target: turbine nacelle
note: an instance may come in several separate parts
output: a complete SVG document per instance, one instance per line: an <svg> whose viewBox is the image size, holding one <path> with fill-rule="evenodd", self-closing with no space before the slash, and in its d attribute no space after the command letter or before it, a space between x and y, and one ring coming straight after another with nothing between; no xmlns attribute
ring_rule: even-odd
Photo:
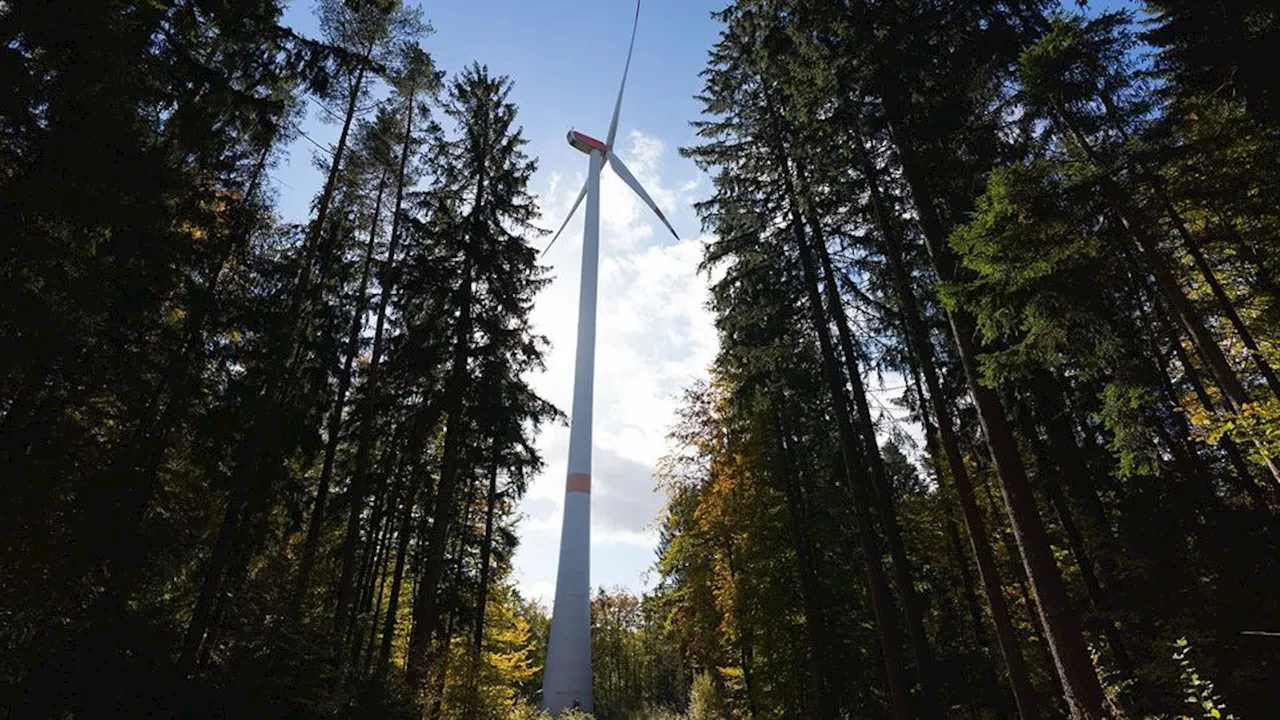
<svg viewBox="0 0 1280 720"><path fill-rule="evenodd" d="M577 131L571 130L567 136L568 142L571 146L585 154L589 154L594 151L600 152L603 156L609 152L607 146L601 141L586 135Z"/></svg>
<svg viewBox="0 0 1280 720"><path fill-rule="evenodd" d="M601 158L656 216L679 242L679 236L648 193L616 154L611 151L614 146L618 128L621 108L639 20L640 0L637 0L635 17L622 80L615 104L606 140L602 141L575 130L568 131L567 138L569 145L587 155L598 152ZM563 222L542 253L547 252L562 233L579 206L586 197L592 179L584 185ZM595 176L593 191L599 192L599 177ZM595 229L598 234L598 220Z"/></svg>

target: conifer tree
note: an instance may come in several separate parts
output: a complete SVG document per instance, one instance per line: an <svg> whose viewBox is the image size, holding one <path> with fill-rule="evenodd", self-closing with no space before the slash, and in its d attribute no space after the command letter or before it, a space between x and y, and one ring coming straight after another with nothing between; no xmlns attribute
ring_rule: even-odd
<svg viewBox="0 0 1280 720"><path fill-rule="evenodd" d="M508 363L539 363L539 341L529 335L528 316L533 293L542 285L528 239L538 212L526 188L535 165L523 152L525 141L516 120L516 107L508 100L511 84L507 78L492 76L486 68L475 64L450 83L445 111L458 124L458 140L438 147L439 187L435 194L443 222L429 252L445 253L450 267L446 276L439 257L432 271L445 280L448 312L455 316L439 362L447 368L441 408L446 423L439 478L431 508L430 530L425 539L423 566L418 578L408 668L410 686L419 688L426 679L431 638L442 629L439 590L444 577L445 556L469 464L485 446L470 430L483 420L471 398L479 390L471 384L472 367L494 355ZM528 410L534 418L546 418L547 409L537 405ZM428 256L413 259L417 263L428 262Z"/></svg>

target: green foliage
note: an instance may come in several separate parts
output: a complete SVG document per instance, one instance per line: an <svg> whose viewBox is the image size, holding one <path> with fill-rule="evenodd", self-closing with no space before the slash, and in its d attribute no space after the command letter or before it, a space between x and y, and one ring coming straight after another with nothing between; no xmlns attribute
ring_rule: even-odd
<svg viewBox="0 0 1280 720"><path fill-rule="evenodd" d="M1085 361L1085 369L1099 373L1113 369L1121 350L1105 333L1109 303L1107 288L1098 282L1108 274L1107 265L1118 261L1101 240L1087 231L1088 220L1080 213L1088 208L1088 196L1061 165L1040 160L1001 167L991 172L986 193L979 197L971 221L952 232L951 244L973 275L964 284L948 287L942 298L973 313L986 342L998 346L1010 342L1011 348L988 351L982 358L988 382L997 388L1027 377L1035 369Z"/></svg>
<svg viewBox="0 0 1280 720"><path fill-rule="evenodd" d="M1121 477L1155 474L1159 467L1158 445L1154 433L1147 420L1146 410L1155 400L1148 390L1138 387L1125 387L1113 384L1107 386L1102 395L1098 418L1111 433L1109 446L1119 463L1117 470Z"/></svg>
<svg viewBox="0 0 1280 720"><path fill-rule="evenodd" d="M880 552L889 546L887 527L856 512L856 473L843 473L835 394L856 392L850 371L871 387L905 385L900 403L929 432L947 424L951 438L925 437L926 458L907 460L881 438L913 439L883 417L873 443L857 439L857 465L881 452L935 661L938 700L953 714L1012 714L997 652L1024 657L1033 698L1105 685L1092 712L1134 716L1171 707L1180 674L1161 649L1176 629L1209 639L1225 633L1222 606L1265 623L1278 611L1257 579L1273 567L1275 503L1274 386L1264 365L1278 338L1275 164L1258 156L1276 140L1274 128L1232 94L1231 67L1259 98L1264 85L1222 44L1232 28L1250 41L1276 36L1272 16L1254 5L1210 11L1210 3L1152 1L1157 18L1143 28L1131 13L1064 14L1058 3L740 1L715 14L723 31L707 62L697 145L681 150L713 177L713 191L697 209L714 238L705 255L720 346L710 385L691 388L662 470L668 497L656 591L700 688L709 679L728 716L890 715L889 657L867 649L884 618L865 602L874 593L849 530L867 521ZM1258 713L1274 712L1274 702L1237 677L1274 678L1274 667L1215 646L1206 650L1235 698L1247 695ZM960 520L992 545L994 566L973 567ZM988 573L1012 616L999 621L977 590ZM813 282L803 253L824 246L835 270ZM1067 586L1051 633L1044 597L1055 575ZM961 518L952 481L960 464L976 504ZM851 348L820 342L824 330L834 337L842 312L853 328ZM1191 66L1222 72L1219 92L1189 82ZM1075 661L1062 659L1071 626L1084 627ZM1213 30L1208 39L1192 38L1195 17ZM1029 514L1044 523L1044 538L1027 532ZM1004 623L1005 642L997 649L991 622ZM836 301L812 295L831 281ZM1243 326L1262 350L1248 350Z"/></svg>
<svg viewBox="0 0 1280 720"><path fill-rule="evenodd" d="M592 660L593 664L595 715L602 720L633 718L657 709L677 707L682 698L681 659L664 624L660 608L652 598L640 598L622 590L608 592L602 589L592 598Z"/></svg>
<svg viewBox="0 0 1280 720"><path fill-rule="evenodd" d="M593 601L597 717L707 718L1057 715L1067 711L1058 690L1105 687L1106 713L1134 717L1184 707L1187 717L1225 717L1220 691L1243 717L1276 717L1274 652L1222 639L1280 620L1277 490L1280 486L1280 116L1274 69L1280 20L1270 0L1148 0L1142 24L1128 13L1065 14L1055 2L735 0L714 14L723 31L709 54L691 158L713 181L698 211L711 238L704 257L719 348L708 382L689 388L658 475L668 495L651 593L600 592ZM316 0L322 36L308 39L283 26L279 0L104 0L100 2L0 2L0 235L0 448L6 484L0 511L0 716L182 716L536 718L548 614L511 587L519 501L543 465L535 433L563 416L532 389L548 343L532 331L531 308L548 279L536 256L538 206L511 81L476 62L446 79L424 45L432 31L413 2ZM270 173L305 107L321 103L339 138L314 158L323 178L305 224L279 220ZM1007 686L1021 658L1029 688L1016 709Z"/></svg>
<svg viewBox="0 0 1280 720"><path fill-rule="evenodd" d="M725 717L725 711L717 689L709 674L703 673L696 677L691 685L689 699L687 715L688 720L719 720Z"/></svg>
<svg viewBox="0 0 1280 720"><path fill-rule="evenodd" d="M532 701L542 650L509 583L517 503L542 461L532 440L540 425L561 416L526 384L547 346L529 327L533 298L546 281L531 245L537 208L526 187L536 165L524 154L508 80L471 69L453 81L444 112L456 137L486 139L460 155L437 124L442 76L421 44L431 31L414 5L393 1L315 3L323 37L308 39L281 25L283 2L125 1L59 7L2 5L6 89L0 116L0 184L7 241L0 251L0 327L13 342L0 364L0 446L11 488L3 509L1 715L41 717L102 714L183 716L412 717L446 694L455 717L476 701L493 712ZM336 146L315 159L324 176L306 226L285 225L276 217L269 171L307 103L320 103L340 127ZM430 583L418 571L428 540L422 533L449 433L467 436L457 466L463 489L442 511L457 522L444 542L451 573ZM405 682L416 597L441 596L443 653L456 661L427 688ZM466 335L480 382L453 386L465 411L445 416L444 362L464 299L477 307ZM497 182L481 201L468 191L482 168ZM470 263L475 281L448 271ZM457 233L465 217L488 220Z"/></svg>
<svg viewBox="0 0 1280 720"><path fill-rule="evenodd" d="M1180 715L1181 720L1190 720L1194 717L1232 720L1235 716L1228 713L1221 699L1215 692L1213 682L1199 674L1191 658L1191 644L1184 638L1179 638L1175 643L1174 660L1178 663L1185 694L1185 702L1193 708L1194 715Z"/></svg>
<svg viewBox="0 0 1280 720"><path fill-rule="evenodd" d="M1280 100L1274 78L1266 69L1275 65L1277 49L1273 41L1280 21L1268 0L1252 0L1210 5L1194 0L1151 0L1145 4L1153 16L1146 37L1157 50L1160 71L1171 79L1166 91L1178 102L1195 102L1207 96L1221 96L1274 128L1280 116Z"/></svg>
<svg viewBox="0 0 1280 720"><path fill-rule="evenodd" d="M1280 400L1270 399L1248 404L1238 413L1223 413L1210 416L1206 413L1196 413L1191 420L1206 442L1217 444L1227 437L1233 438L1249 447L1252 458L1258 462L1264 462L1269 458L1280 457Z"/></svg>

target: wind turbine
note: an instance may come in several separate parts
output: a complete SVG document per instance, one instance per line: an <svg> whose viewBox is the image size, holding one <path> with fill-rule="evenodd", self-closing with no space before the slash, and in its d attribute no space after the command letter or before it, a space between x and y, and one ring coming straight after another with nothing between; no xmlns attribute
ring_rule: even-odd
<svg viewBox="0 0 1280 720"><path fill-rule="evenodd" d="M590 629L590 506L593 391L599 244L600 183L603 166L606 162L679 240L678 235L653 200L614 151L619 117L639 20L640 4L638 0L626 65L605 142L571 129L567 136L569 144L589 157L587 179L569 213L550 243L554 244L582 202L586 200L574 384L568 456L566 489L557 578L547 656L544 668L542 708L554 715L574 707L593 712Z"/></svg>

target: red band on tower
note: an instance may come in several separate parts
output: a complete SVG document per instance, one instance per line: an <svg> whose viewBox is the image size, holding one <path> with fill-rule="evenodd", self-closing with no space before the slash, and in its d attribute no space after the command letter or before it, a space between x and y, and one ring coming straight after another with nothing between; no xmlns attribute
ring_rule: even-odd
<svg viewBox="0 0 1280 720"><path fill-rule="evenodd" d="M575 492L590 493L591 489L591 476L588 474L578 473L568 474L567 483L567 492Z"/></svg>

